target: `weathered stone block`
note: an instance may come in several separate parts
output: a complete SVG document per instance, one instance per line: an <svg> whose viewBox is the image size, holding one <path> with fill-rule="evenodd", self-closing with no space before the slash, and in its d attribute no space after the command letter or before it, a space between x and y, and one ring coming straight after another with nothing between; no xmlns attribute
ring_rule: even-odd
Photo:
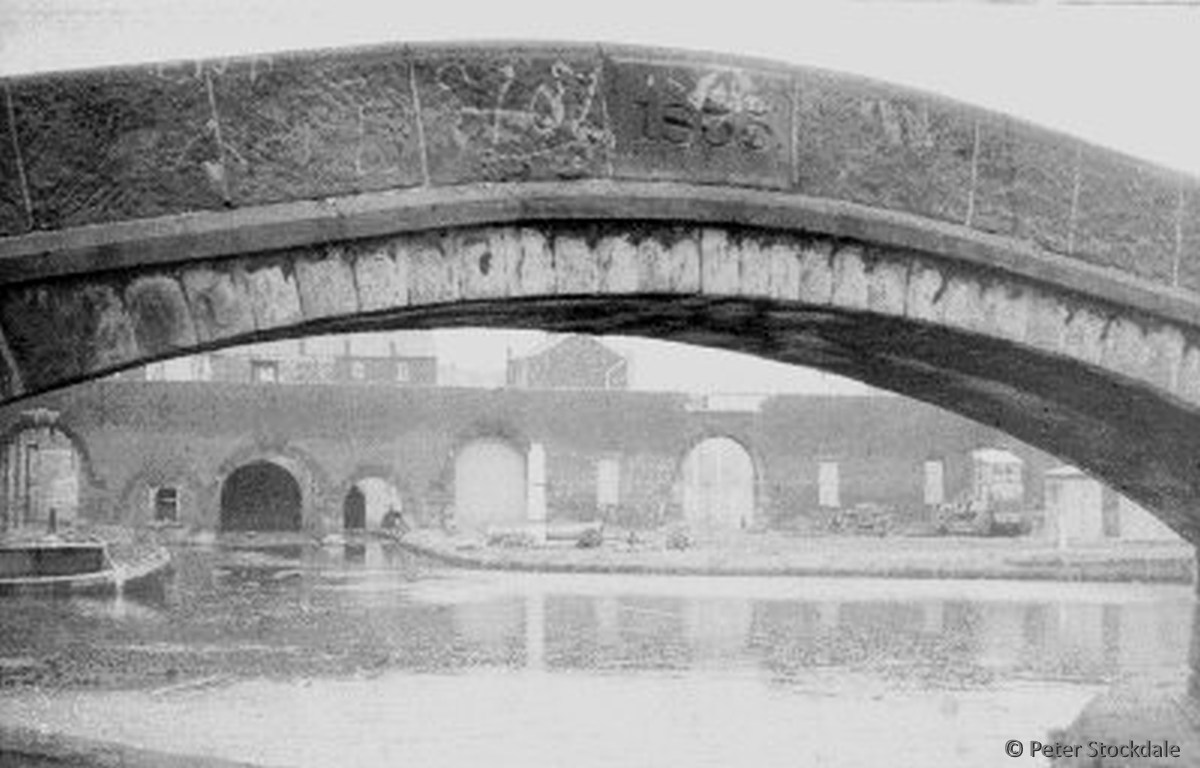
<svg viewBox="0 0 1200 768"><path fill-rule="evenodd" d="M918 262L911 267L905 304L908 318L937 323L942 321L945 305L940 300L946 286L946 279L939 269L930 264Z"/></svg>
<svg viewBox="0 0 1200 768"><path fill-rule="evenodd" d="M315 258L304 255L295 257L294 267L303 315L309 320L356 313L358 309L358 299L352 268L341 247L330 247L319 257Z"/></svg>
<svg viewBox="0 0 1200 768"><path fill-rule="evenodd" d="M275 263L252 268L248 267L246 271L256 329L260 331L289 325L300 322L303 318L299 295L293 273L285 272L283 264Z"/></svg>
<svg viewBox="0 0 1200 768"><path fill-rule="evenodd" d="M415 80L420 99L430 177L435 184L452 184L473 181L505 181L577 178L605 175L612 141L604 119L601 93L602 69L596 50L507 47L487 50L440 50L432 54L416 49Z"/></svg>
<svg viewBox="0 0 1200 768"><path fill-rule="evenodd" d="M703 229L700 236L701 282L702 291L705 295L718 296L739 295L741 282L739 249L724 230L716 229Z"/></svg>
<svg viewBox="0 0 1200 768"><path fill-rule="evenodd" d="M901 317L905 316L905 306L908 288L908 265L900 261L883 258L877 258L869 267L867 275L867 307L870 311L886 315Z"/></svg>
<svg viewBox="0 0 1200 768"><path fill-rule="evenodd" d="M0 329L0 399L7 400L16 398L24 393L24 386L16 360L1 328Z"/></svg>
<svg viewBox="0 0 1200 768"><path fill-rule="evenodd" d="M0 320L5 330L11 351L20 369L27 391L47 388L135 360L140 356L132 321L125 309L118 293L109 285L74 282L52 287L34 287L10 289L0 307Z"/></svg>
<svg viewBox="0 0 1200 768"><path fill-rule="evenodd" d="M835 306L847 309L860 310L866 309L868 305L868 281L862 249L856 246L848 246L837 249L834 253L832 261L833 279L831 303Z"/></svg>
<svg viewBox="0 0 1200 768"><path fill-rule="evenodd" d="M1182 332L1174 326L1165 324L1146 333L1145 339L1149 350L1149 358L1146 364L1146 370L1140 377L1169 392L1175 392L1178 387L1178 377L1186 343Z"/></svg>
<svg viewBox="0 0 1200 768"><path fill-rule="evenodd" d="M520 257L517 272L517 290L513 295L534 296L546 296L555 294L556 277L553 251L547 238L539 230L526 228L519 231Z"/></svg>
<svg viewBox="0 0 1200 768"><path fill-rule="evenodd" d="M173 349L189 347L196 345L196 335L190 311L182 288L176 280L165 276L152 276L137 279L125 289L125 300L139 345L146 354L154 355Z"/></svg>
<svg viewBox="0 0 1200 768"><path fill-rule="evenodd" d="M1025 341L1027 331L1029 314L1029 294L1028 290L999 282L991 282L984 288L982 298L986 320L985 331L991 335L1017 342Z"/></svg>
<svg viewBox="0 0 1200 768"><path fill-rule="evenodd" d="M1028 306L1029 310L1025 341L1028 345L1052 354L1063 354L1066 342L1066 334L1069 312L1069 308L1055 297L1041 291L1031 292Z"/></svg>
<svg viewBox="0 0 1200 768"><path fill-rule="evenodd" d="M593 253L586 240L577 236L556 236L553 243L556 277L556 290L558 294L576 294L585 295L599 292L601 283L602 271L597 256Z"/></svg>
<svg viewBox="0 0 1200 768"><path fill-rule="evenodd" d="M1178 285L1200 294L1200 184L1193 180L1182 185L1181 197L1179 201L1180 241L1181 248L1178 254L1178 263L1175 269L1178 274Z"/></svg>
<svg viewBox="0 0 1200 768"><path fill-rule="evenodd" d="M942 320L947 326L971 332L986 332L986 311L982 295L982 288L974 279L961 275L953 275L948 278L939 303L942 305Z"/></svg>
<svg viewBox="0 0 1200 768"><path fill-rule="evenodd" d="M602 268L601 288L604 292L618 294L631 294L639 291L639 273L640 269L638 249L627 235L604 237L597 246L597 255Z"/></svg>
<svg viewBox="0 0 1200 768"><path fill-rule="evenodd" d="M658 180L664 179L745 186L785 188L791 184L791 86L786 76L740 67L713 67L702 63L656 62L623 59L619 54L606 60L606 105L615 136L614 171L618 177Z"/></svg>
<svg viewBox="0 0 1200 768"><path fill-rule="evenodd" d="M406 306L408 302L408 266L407 253L400 241L391 240L355 249L353 260L359 305L362 311L367 312Z"/></svg>
<svg viewBox="0 0 1200 768"><path fill-rule="evenodd" d="M1093 364L1100 364L1103 356L1104 338L1108 322L1106 318L1086 307L1078 307L1072 312L1067 321L1064 337L1064 353L1076 359Z"/></svg>
<svg viewBox="0 0 1200 768"><path fill-rule="evenodd" d="M966 219L972 174L971 169L975 135L973 116L961 105L894 87L814 73L796 75L798 98L795 130L798 188L803 194L839 199L910 212L960 223Z"/></svg>
<svg viewBox="0 0 1200 768"><path fill-rule="evenodd" d="M1078 205L1075 221L1073 255L1092 263L1114 268L1163 283L1172 282L1175 257L1179 191L1182 178L1177 174L1161 170L1146 163L1089 147L1082 153Z"/></svg>
<svg viewBox="0 0 1200 768"><path fill-rule="evenodd" d="M399 48L356 52L354 56L310 53L261 56L228 62L209 72L220 122L231 195L238 206L292 199L304 199L418 185L424 180L408 64Z"/></svg>
<svg viewBox="0 0 1200 768"><path fill-rule="evenodd" d="M765 250L760 241L752 237L744 237L730 245L739 251L740 294L744 296L757 297L769 297L771 293L771 265L767 258Z"/></svg>
<svg viewBox="0 0 1200 768"><path fill-rule="evenodd" d="M220 339L254 332L255 325L246 275L241 270L228 267L201 266L189 269L183 273L181 281L190 307L197 339L202 342L209 342Z"/></svg>
<svg viewBox="0 0 1200 768"><path fill-rule="evenodd" d="M649 292L682 293L700 293L702 282L701 271L701 253L698 235L671 233L676 236L671 241L658 237L648 237L638 243L639 283L643 290Z"/></svg>
<svg viewBox="0 0 1200 768"><path fill-rule="evenodd" d="M980 229L1025 239L1053 251L1064 253L1068 252L1079 145L1067 137L1005 118L980 119L980 145L971 225Z"/></svg>
<svg viewBox="0 0 1200 768"><path fill-rule="evenodd" d="M19 155L15 127L9 119L9 109L0 107L0 236L15 235L28 231L33 223L25 203L25 191L19 168Z"/></svg>
<svg viewBox="0 0 1200 768"><path fill-rule="evenodd" d="M1101 364L1106 368L1136 379L1147 380L1150 373L1149 367L1152 351L1142 330L1135 322L1123 317L1116 317L1108 325L1103 341Z"/></svg>
<svg viewBox="0 0 1200 768"><path fill-rule="evenodd" d="M1200 406L1200 347L1188 343L1180 364L1176 390L1178 396L1195 406Z"/></svg>
<svg viewBox="0 0 1200 768"><path fill-rule="evenodd" d="M481 231L469 231L451 237L449 247L452 257L458 261L458 270L461 281L461 294L464 299L489 298L507 296L516 280L516 270L519 259L519 243L515 231L507 228Z"/></svg>
<svg viewBox="0 0 1200 768"><path fill-rule="evenodd" d="M799 257L794 245L777 243L770 245L766 251L766 256L770 269L770 282L769 295L777 299L788 301L799 301L800 264Z"/></svg>
<svg viewBox="0 0 1200 768"><path fill-rule="evenodd" d="M827 305L831 302L833 287L832 248L824 241L800 243L799 252L799 290L798 297L801 302L819 305Z"/></svg>
<svg viewBox="0 0 1200 768"><path fill-rule="evenodd" d="M49 229L223 207L227 200L223 162L206 87L206 71L200 66L190 64L173 67L140 67L52 75L12 82L11 89L15 124L37 228Z"/></svg>
<svg viewBox="0 0 1200 768"><path fill-rule="evenodd" d="M434 242L415 241L408 250L409 276L410 284L409 301L410 305L420 305L453 301L460 298L457 260L448 257Z"/></svg>

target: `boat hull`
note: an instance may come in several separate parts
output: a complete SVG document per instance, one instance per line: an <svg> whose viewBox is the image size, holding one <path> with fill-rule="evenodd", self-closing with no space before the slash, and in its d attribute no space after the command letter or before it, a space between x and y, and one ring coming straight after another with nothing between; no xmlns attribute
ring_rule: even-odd
<svg viewBox="0 0 1200 768"><path fill-rule="evenodd" d="M95 594L114 593L143 587L154 582L169 571L171 566L171 555L165 548L159 548L131 562L115 562L105 554L102 560L103 568L80 573L48 574L43 573L23 575L11 573L0 575L0 594ZM36 551L35 547L26 547L30 551Z"/></svg>

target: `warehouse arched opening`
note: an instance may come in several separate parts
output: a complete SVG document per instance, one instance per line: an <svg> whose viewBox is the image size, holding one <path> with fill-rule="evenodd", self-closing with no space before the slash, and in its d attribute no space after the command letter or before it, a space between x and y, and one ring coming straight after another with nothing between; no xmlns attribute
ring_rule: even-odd
<svg viewBox="0 0 1200 768"><path fill-rule="evenodd" d="M748 529L755 523L755 468L751 455L740 442L724 435L704 438L690 449L683 460L680 472L682 513L685 520L699 530L713 533Z"/></svg>
<svg viewBox="0 0 1200 768"><path fill-rule="evenodd" d="M454 526L463 531L484 532L490 527L524 523L527 518L527 482L526 455L511 441L501 437L483 436L471 439L459 448L454 458Z"/></svg>
<svg viewBox="0 0 1200 768"><path fill-rule="evenodd" d="M342 528L347 531L377 530L381 528L394 527L397 523L396 518L405 512L402 496L392 483L380 477L366 476L356 480L346 493L342 505Z"/></svg>
<svg viewBox="0 0 1200 768"><path fill-rule="evenodd" d="M58 423L59 413L43 408L21 412L15 425L0 438L0 484L3 509L0 531L26 530L52 533L61 526L70 526L80 515L83 491L87 483L86 456L78 437L66 431Z"/></svg>
<svg viewBox="0 0 1200 768"><path fill-rule="evenodd" d="M220 528L224 531L297 531L301 529L302 511L302 494L299 484L290 472L274 462L263 460L237 467L223 482L220 497Z"/></svg>

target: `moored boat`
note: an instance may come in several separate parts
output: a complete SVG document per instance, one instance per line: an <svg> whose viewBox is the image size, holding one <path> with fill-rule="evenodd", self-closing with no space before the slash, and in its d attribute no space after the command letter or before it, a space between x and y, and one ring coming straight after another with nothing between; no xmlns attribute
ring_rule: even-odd
<svg viewBox="0 0 1200 768"><path fill-rule="evenodd" d="M171 565L170 552L159 546L134 548L118 557L114 557L107 542L99 539L67 540L54 535L0 543L0 593L43 591L75 593L121 591L138 586L163 574Z"/></svg>

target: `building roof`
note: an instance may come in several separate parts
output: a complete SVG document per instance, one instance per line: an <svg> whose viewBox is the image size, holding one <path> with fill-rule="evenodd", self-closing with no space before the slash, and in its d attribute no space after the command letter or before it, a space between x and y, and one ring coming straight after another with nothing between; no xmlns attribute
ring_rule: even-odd
<svg viewBox="0 0 1200 768"><path fill-rule="evenodd" d="M971 452L972 458L989 463L1000 464L1019 464L1023 465L1024 461L1007 450L991 448L984 448L975 450Z"/></svg>
<svg viewBox="0 0 1200 768"><path fill-rule="evenodd" d="M514 355L509 359L516 361L531 359L542 355L571 339L586 339L594 343L615 356L623 358L627 357L604 343L602 339L586 334L549 334L546 339L540 342L525 353L518 355Z"/></svg>
<svg viewBox="0 0 1200 768"><path fill-rule="evenodd" d="M1046 471L1044 476L1055 478L1083 478L1087 477L1086 473L1074 466L1070 465L1063 465Z"/></svg>

